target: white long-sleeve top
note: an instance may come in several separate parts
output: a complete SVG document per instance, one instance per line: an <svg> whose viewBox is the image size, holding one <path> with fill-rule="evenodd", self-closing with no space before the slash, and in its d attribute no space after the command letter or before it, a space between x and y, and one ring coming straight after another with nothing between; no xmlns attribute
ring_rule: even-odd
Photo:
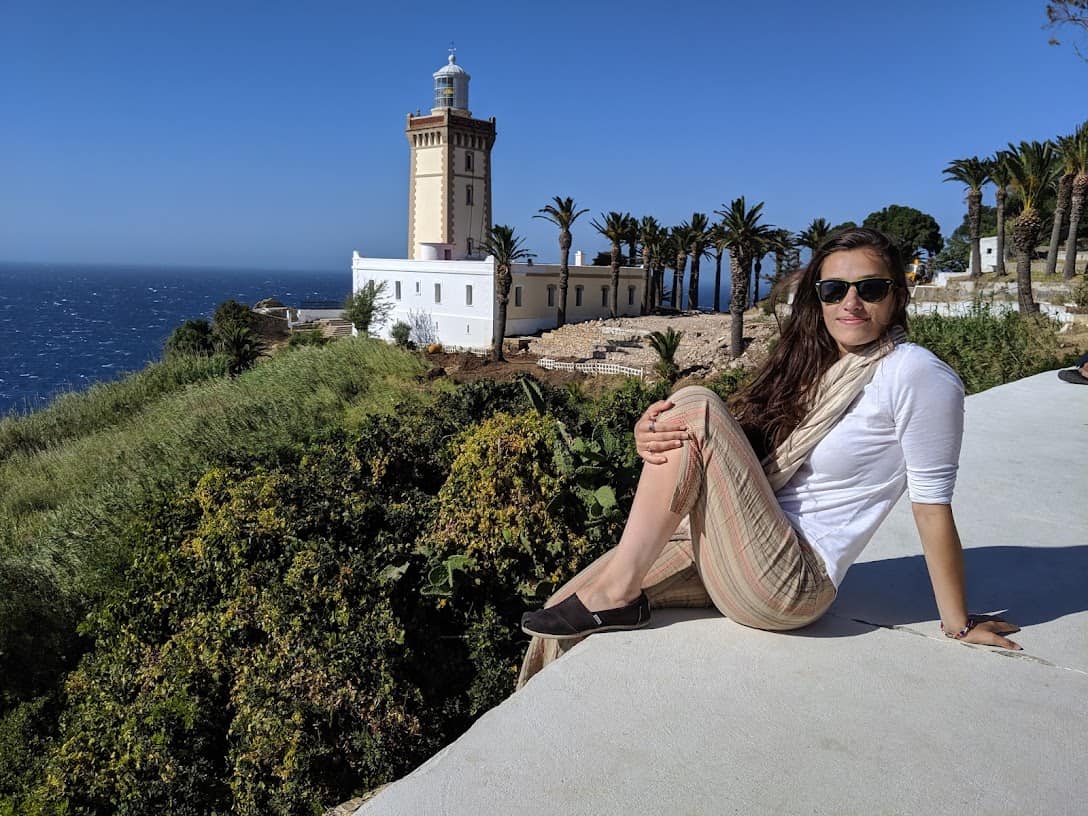
<svg viewBox="0 0 1088 816"><path fill-rule="evenodd" d="M877 371L835 427L814 448L808 460L775 495L790 522L824 560L836 588L905 489L913 503L950 504L955 483L963 429L964 388L956 374L927 349L912 343L903 343L879 362Z"/></svg>

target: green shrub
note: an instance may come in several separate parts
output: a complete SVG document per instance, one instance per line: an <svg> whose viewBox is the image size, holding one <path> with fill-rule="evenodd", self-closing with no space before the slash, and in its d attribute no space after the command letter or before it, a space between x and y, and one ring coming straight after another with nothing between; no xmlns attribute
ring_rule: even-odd
<svg viewBox="0 0 1088 816"><path fill-rule="evenodd" d="M572 480L562 473L555 456L560 443L558 422L549 417L527 412L516 416L497 414L470 431L454 446L456 455L439 497L435 522L425 542L430 554L443 564L458 556L471 560L473 581L479 584L500 584L502 595L534 598L539 581L559 581L568 569L580 569L585 542L570 526L570 504ZM434 591L450 592L450 577L439 572L433 580ZM512 576L526 576L520 586L508 586Z"/></svg>
<svg viewBox="0 0 1088 816"><path fill-rule="evenodd" d="M1041 315L1022 315L1014 311L995 312L988 303L976 301L965 316L944 316L937 314L912 317L910 323L910 339L929 349L958 373L968 394L974 393L1060 366L1062 359L1058 349L1055 322Z"/></svg>
<svg viewBox="0 0 1088 816"><path fill-rule="evenodd" d="M408 348L410 343L411 327L409 323L402 321L398 321L393 326L391 330L391 335L394 342L397 346L404 348Z"/></svg>
<svg viewBox="0 0 1088 816"><path fill-rule="evenodd" d="M240 329L253 330L256 322L254 313L247 304L241 303L233 299L229 299L220 303L213 314L211 324L214 337L216 341L228 334Z"/></svg>
<svg viewBox="0 0 1088 816"><path fill-rule="evenodd" d="M353 324L362 335L367 335L372 327L378 329L386 322L394 307L386 292L388 282L384 281L367 280L361 288L347 297L344 303L344 318Z"/></svg>
<svg viewBox="0 0 1088 816"><path fill-rule="evenodd" d="M1082 309L1088 309L1088 276L1082 278L1073 290L1073 301L1075 305Z"/></svg>
<svg viewBox="0 0 1088 816"><path fill-rule="evenodd" d="M47 811L103 814L314 813L409 770L464 724L456 685L436 695L432 659L447 649L434 634L437 611L419 603L411 577L420 573L413 543L431 513L431 497L421 486L434 485L431 473L417 464L429 454L382 419L353 439L337 435L267 467L210 470L190 493L144 512L130 545L135 554L125 587L93 614L84 629L97 643L66 683L70 705L62 719L61 733L33 799ZM439 644L430 655L417 651L432 641Z"/></svg>
<svg viewBox="0 0 1088 816"><path fill-rule="evenodd" d="M448 614L454 631L462 632L468 643L473 670L468 692L470 711L473 715L500 702L512 690L524 639L516 630L520 615L614 544L614 529L606 544L603 536L588 536L589 512L578 494L575 470L563 461L561 428L554 418L534 413L496 414L464 434L454 445L455 458L439 495L434 519L419 548L429 562L423 593L436 597L438 607Z"/></svg>
<svg viewBox="0 0 1088 816"><path fill-rule="evenodd" d="M33 788L41 781L46 758L53 749L59 705L59 694L47 694L3 710L0 714L0 816L22 816L30 812Z"/></svg>
<svg viewBox="0 0 1088 816"><path fill-rule="evenodd" d="M582 434L605 433L624 440L634 457L633 429L635 422L653 402L667 399L671 387L667 382L661 381L648 386L635 378L629 378L618 388L608 392L586 408L584 423L579 429Z"/></svg>
<svg viewBox="0 0 1088 816"><path fill-rule="evenodd" d="M319 329L313 329L306 331L292 332L286 345L292 349L304 346L324 346L331 342L332 338L326 337Z"/></svg>
<svg viewBox="0 0 1088 816"><path fill-rule="evenodd" d="M704 385L724 400L726 400L745 386L754 374L754 369L736 368L729 368L721 371L714 377L707 380Z"/></svg>
<svg viewBox="0 0 1088 816"><path fill-rule="evenodd" d="M193 320L189 320L177 327L168 338L164 347L164 357L168 358L176 356L211 356L215 351L215 340L211 324L207 319L201 318Z"/></svg>

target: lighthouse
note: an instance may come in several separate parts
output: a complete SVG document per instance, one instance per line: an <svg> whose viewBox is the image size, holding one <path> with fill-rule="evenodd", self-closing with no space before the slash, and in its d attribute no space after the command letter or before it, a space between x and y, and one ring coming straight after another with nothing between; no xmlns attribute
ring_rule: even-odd
<svg viewBox="0 0 1088 816"><path fill-rule="evenodd" d="M451 47L447 63L433 74L434 86L433 106L428 115L407 115L406 135L410 151L409 180L408 257L419 260L456 260L481 258L480 245L488 234L492 223L491 150L496 137L495 119L473 119L469 106L469 74L459 65Z"/></svg>

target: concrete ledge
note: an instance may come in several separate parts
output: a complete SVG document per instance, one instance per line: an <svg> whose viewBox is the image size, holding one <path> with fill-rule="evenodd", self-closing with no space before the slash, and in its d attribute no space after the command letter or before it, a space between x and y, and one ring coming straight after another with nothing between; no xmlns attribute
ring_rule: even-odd
<svg viewBox="0 0 1088 816"><path fill-rule="evenodd" d="M482 717L464 736L359 809L358 814L844 814L1013 814L1081 812L1088 798L1088 589L1088 529L1084 492L1088 470L1088 389L1061 382L1052 371L971 397L955 508L965 543L972 611L1008 610L1008 617L1022 625L1020 654L963 645L939 635L934 604L907 502L901 501L843 584L838 600L824 620L795 634L776 634L747 629L715 614L676 609L655 613L653 629L594 636L535 677L528 686Z"/></svg>

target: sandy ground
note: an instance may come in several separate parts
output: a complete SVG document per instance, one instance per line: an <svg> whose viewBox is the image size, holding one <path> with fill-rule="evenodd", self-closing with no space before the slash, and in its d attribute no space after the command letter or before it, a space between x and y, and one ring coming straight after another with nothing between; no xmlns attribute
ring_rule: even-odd
<svg viewBox="0 0 1088 816"><path fill-rule="evenodd" d="M765 357L768 341L778 333L775 318L755 309L745 315L746 352L736 362L728 353L731 320L728 314L695 313L672 315L655 315L597 320L573 324L532 337L507 339L504 346L506 362L498 362L469 353L427 353L427 360L460 383L484 378L507 382L521 372L531 372L537 379L556 385L585 380L593 375L569 371L548 370L537 364L540 359L572 360L599 359L644 371L647 379L654 379L653 366L658 357L644 336L655 331L665 332L670 328L683 334L676 358L684 378L706 377L729 367L755 365Z"/></svg>

